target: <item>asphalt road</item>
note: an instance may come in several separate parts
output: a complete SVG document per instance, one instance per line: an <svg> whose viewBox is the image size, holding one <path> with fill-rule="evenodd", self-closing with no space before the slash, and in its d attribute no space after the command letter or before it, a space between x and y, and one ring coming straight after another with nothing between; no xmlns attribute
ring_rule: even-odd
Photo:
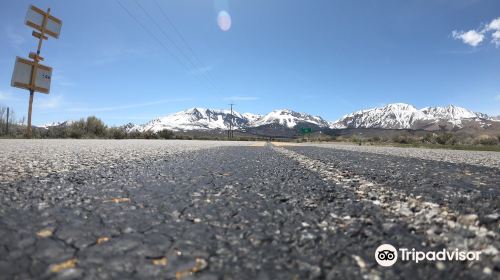
<svg viewBox="0 0 500 280"><path fill-rule="evenodd" d="M354 146L318 145L290 145L248 142L52 140L48 141L0 140L0 279L466 279L498 279L500 275L500 197L500 171L497 153L480 153L410 149L399 154L390 148L373 150ZM443 249L481 251L479 261L425 261L419 262L399 261L391 267L382 267L374 260L375 248L384 243L406 248L426 251Z"/></svg>

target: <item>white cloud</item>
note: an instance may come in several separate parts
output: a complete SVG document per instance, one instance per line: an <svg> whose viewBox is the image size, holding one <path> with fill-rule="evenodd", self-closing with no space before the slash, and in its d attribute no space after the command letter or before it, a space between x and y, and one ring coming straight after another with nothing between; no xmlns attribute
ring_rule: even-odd
<svg viewBox="0 0 500 280"><path fill-rule="evenodd" d="M18 98L10 91L4 91L0 90L0 101L16 101Z"/></svg>
<svg viewBox="0 0 500 280"><path fill-rule="evenodd" d="M491 43L495 44L496 47L500 47L500 17L493 19L489 24L482 24L482 28L475 29L467 31L468 32L462 31L456 31L456 30L452 32L452 38L461 40L464 43L469 45L475 47L482 43L486 38L486 36L491 35Z"/></svg>
<svg viewBox="0 0 500 280"><path fill-rule="evenodd" d="M495 32L492 35L492 43L493 43L497 46L495 47L500 47L500 30Z"/></svg>
<svg viewBox="0 0 500 280"><path fill-rule="evenodd" d="M488 24L486 26L484 29L484 32L490 31L494 32L491 34L492 38L491 42L497 47L500 47L500 17L493 20Z"/></svg>
<svg viewBox="0 0 500 280"><path fill-rule="evenodd" d="M460 39L464 43L474 47L478 46L484 39L484 34L475 30L471 30L466 32L462 31L454 31L453 30L452 35L454 39Z"/></svg>
<svg viewBox="0 0 500 280"><path fill-rule="evenodd" d="M487 26L487 30L498 30L496 31L500 30L500 17L498 18L497 18L491 21Z"/></svg>
<svg viewBox="0 0 500 280"><path fill-rule="evenodd" d="M59 108L62 104L63 96L59 94L60 95L51 95L45 96L39 95L39 102L35 102L36 106L42 109L54 109Z"/></svg>
<svg viewBox="0 0 500 280"><path fill-rule="evenodd" d="M500 101L500 94L496 96L495 99L495 100Z"/></svg>

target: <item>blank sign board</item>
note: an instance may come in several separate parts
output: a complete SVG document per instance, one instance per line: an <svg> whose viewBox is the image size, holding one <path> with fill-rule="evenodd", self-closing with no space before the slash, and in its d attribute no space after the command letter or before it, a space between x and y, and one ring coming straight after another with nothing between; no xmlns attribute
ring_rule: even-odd
<svg viewBox="0 0 500 280"><path fill-rule="evenodd" d="M30 90L31 78L32 73L34 66L34 62L24 59L17 57L11 82L11 86ZM34 91L48 94L50 90L50 85L52 73L52 68L39 64L38 63L35 78Z"/></svg>
<svg viewBox="0 0 500 280"><path fill-rule="evenodd" d="M47 14L46 12L32 5L31 5L27 13L25 21L26 25L27 25L41 32L42 32L43 21ZM62 25L62 21L50 15L48 15L46 23L44 33L51 36L55 38L59 38L60 33Z"/></svg>

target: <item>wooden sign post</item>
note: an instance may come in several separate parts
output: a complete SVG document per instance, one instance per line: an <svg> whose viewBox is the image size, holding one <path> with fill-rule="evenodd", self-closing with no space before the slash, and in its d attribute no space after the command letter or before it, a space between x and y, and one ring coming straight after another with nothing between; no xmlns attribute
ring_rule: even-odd
<svg viewBox="0 0 500 280"><path fill-rule="evenodd" d="M32 137L32 110L34 95L35 91L48 94L50 91L50 84L52 73L52 68L39 64L44 60L40 55L43 40L48 40L47 35L57 39L59 36L62 25L62 21L50 15L50 7L46 12L32 5L31 5L26 16L25 24L34 29L32 35L39 40L36 54L32 52L28 55L32 60L28 60L17 57L11 82L11 86L26 89L30 91L28 114L27 136Z"/></svg>

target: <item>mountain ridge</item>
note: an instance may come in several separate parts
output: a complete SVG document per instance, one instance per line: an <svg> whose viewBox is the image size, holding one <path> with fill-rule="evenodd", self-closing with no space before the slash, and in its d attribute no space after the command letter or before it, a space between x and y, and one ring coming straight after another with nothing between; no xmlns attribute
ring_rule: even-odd
<svg viewBox="0 0 500 280"><path fill-rule="evenodd" d="M444 107L434 106L417 109L414 105L403 103L394 103L379 107L361 110L348 114L333 122L329 122L321 117L286 109L274 110L264 115L245 113L241 114L233 110L233 128L239 130L272 125L279 125L289 129L295 129L298 125L313 126L319 129L373 128L390 129L412 129L437 130L445 128L452 129L461 128L472 125L481 127L485 127L489 121L497 121L486 114L474 112L464 108L453 105L449 105ZM218 110L202 108L191 108L152 121L142 126L142 130L158 131L162 129L171 129L175 131L218 129L228 129L231 119L229 110ZM172 120L173 116L183 116L184 124ZM217 119L209 117L218 115Z"/></svg>
<svg viewBox="0 0 500 280"><path fill-rule="evenodd" d="M478 113L452 104L444 107L434 106L417 109L414 105L403 103L392 103L385 106L361 110L346 115L335 121L328 121L319 116L314 116L306 113L302 113L287 109L277 109L263 115L250 113L240 113L234 110L232 116L230 110L224 109L211 109L199 107L195 107L164 116L155 118L148 122L140 125L130 123L121 127L129 131L148 131L157 132L165 129L175 131L197 131L228 130L231 123L234 129L243 132L263 128L267 130L280 129L297 130L302 127L310 127L317 130L361 128L396 129L427 130L460 129L470 127L485 128L499 122L498 117L491 117L483 113ZM71 120L40 126L44 128L71 124Z"/></svg>
<svg viewBox="0 0 500 280"><path fill-rule="evenodd" d="M274 124L283 126L287 128L292 129L301 123L308 123L314 126L325 128L329 128L329 123L325 120L318 116L313 116L305 113L301 113L286 109L278 109L264 115L249 113L240 113L234 110L231 118L231 110L212 109L200 108L196 107L157 118L143 125L134 126L131 130L148 131L156 132L165 129L169 129L175 131L204 130L218 129L225 130L229 129L229 124L233 122L233 128L237 130L244 130L251 128Z"/></svg>
<svg viewBox="0 0 500 280"><path fill-rule="evenodd" d="M449 105L444 107L435 106L418 109L412 105L403 103L393 103L385 106L354 112L344 116L338 120L330 123L330 128L342 129L349 128L372 128L395 129L411 129L415 130L419 129L432 130L440 129L444 126L451 128L463 128L468 125L477 125L484 127L487 121L496 121L485 113L476 113L467 109L453 105Z"/></svg>

